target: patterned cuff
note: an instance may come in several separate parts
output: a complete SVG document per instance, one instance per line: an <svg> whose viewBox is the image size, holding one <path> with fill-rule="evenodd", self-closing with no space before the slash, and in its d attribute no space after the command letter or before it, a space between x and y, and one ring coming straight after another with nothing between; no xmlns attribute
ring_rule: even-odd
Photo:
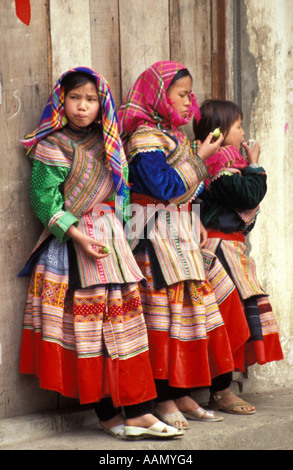
<svg viewBox="0 0 293 470"><path fill-rule="evenodd" d="M199 156L195 155L194 154L193 158L187 159L189 160L175 168L180 175L185 185L186 189L189 189L198 184L206 179L210 177L208 170L203 161Z"/></svg>
<svg viewBox="0 0 293 470"><path fill-rule="evenodd" d="M65 212L63 211L54 215L50 220L48 224L48 228L53 235L61 242L63 242L67 241L70 237L66 235L67 230L68 230L71 225L78 225L78 219L69 212Z"/></svg>

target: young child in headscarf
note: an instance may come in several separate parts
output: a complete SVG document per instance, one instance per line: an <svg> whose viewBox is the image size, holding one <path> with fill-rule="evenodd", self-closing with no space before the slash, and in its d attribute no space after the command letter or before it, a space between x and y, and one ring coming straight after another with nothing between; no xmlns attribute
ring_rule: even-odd
<svg viewBox="0 0 293 470"><path fill-rule="evenodd" d="M187 429L189 425L185 418L204 421L217 421L221 419L212 412L203 410L192 398L191 389L198 387L209 386L213 377L234 370L234 361L228 335L219 308L233 310L234 318L243 317L242 308L233 284L213 254L201 250L196 228L200 223L190 204L203 190L203 181L210 176L204 161L218 150L222 141L222 135L214 143L211 132L207 137L196 154L192 149L190 140L180 127L188 123L193 115L197 121L201 115L193 92L191 73L182 65L174 62L162 61L154 64L142 73L131 88L118 113L119 126L129 165L132 204L136 213L129 230L130 243L147 283L141 283L141 295L148 331L151 360L158 393L155 410L161 419L170 424ZM244 327L233 346L233 353L246 341L248 332ZM185 211L179 209L184 205Z"/></svg>
<svg viewBox="0 0 293 470"><path fill-rule="evenodd" d="M224 138L222 145L218 152L204 161L213 176L205 180L205 188L200 197L202 201L201 219L208 232L208 239L206 247L216 254L235 284L242 301L250 331L249 339L243 347L241 371L254 363L263 364L283 358L277 327L268 296L258 280L255 264L251 257L246 253L245 236L249 234L254 227L259 210L259 206L267 191L267 177L264 168L258 164L260 152L259 145L255 142L253 148L244 139L245 134L242 127L243 112L237 104L227 100L215 100L211 99L205 101L200 108L201 118L198 123L194 122L194 133L199 145L215 128L220 128ZM224 411L244 413L253 408L239 402L229 395L229 391L222 391L218 393L212 393L210 403L215 408L220 408ZM245 150L246 158L240 153L242 146Z"/></svg>
<svg viewBox="0 0 293 470"><path fill-rule="evenodd" d="M81 404L94 403L103 430L118 438L172 437L184 434L161 422L152 413L151 401L156 395L149 358L147 334L140 298L138 283L143 277L136 263L124 234L122 220L124 208L128 201L127 164L119 136L115 107L107 81L99 74L88 68L79 67L70 70L62 75L55 86L46 106L40 123L36 130L22 141L32 161L31 194L31 206L45 228L21 275L31 275L25 311L20 364L20 372L37 375L42 388L56 391L66 396L79 399ZM126 421L120 412L124 406Z"/></svg>

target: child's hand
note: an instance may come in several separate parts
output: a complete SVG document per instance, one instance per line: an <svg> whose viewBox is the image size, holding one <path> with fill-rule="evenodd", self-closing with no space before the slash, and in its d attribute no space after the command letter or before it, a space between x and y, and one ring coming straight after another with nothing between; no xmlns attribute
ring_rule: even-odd
<svg viewBox="0 0 293 470"><path fill-rule="evenodd" d="M200 221L200 247L203 248L206 244L208 237L206 229L204 227Z"/></svg>
<svg viewBox="0 0 293 470"><path fill-rule="evenodd" d="M88 256L94 258L98 259L102 259L109 256L110 252L103 251L103 247L107 249L106 245L91 237L82 233L73 225L68 229L67 233L72 239L76 241Z"/></svg>
<svg viewBox="0 0 293 470"><path fill-rule="evenodd" d="M106 252L102 249L106 247L106 245L105 244L98 241L86 235L83 235L83 236L78 242L81 247L85 252L87 255L93 258L100 259L104 258L108 256L109 256L110 252Z"/></svg>
<svg viewBox="0 0 293 470"><path fill-rule="evenodd" d="M219 149L224 139L223 135L221 132L219 137L215 140L214 139L212 132L211 132L202 144L199 149L197 153L199 157L203 160L205 160L209 157L215 154Z"/></svg>
<svg viewBox="0 0 293 470"><path fill-rule="evenodd" d="M242 145L245 150L248 164L256 163L257 164L259 159L260 153L260 148L257 142L255 142L255 144L253 148L250 147L248 142L243 142Z"/></svg>

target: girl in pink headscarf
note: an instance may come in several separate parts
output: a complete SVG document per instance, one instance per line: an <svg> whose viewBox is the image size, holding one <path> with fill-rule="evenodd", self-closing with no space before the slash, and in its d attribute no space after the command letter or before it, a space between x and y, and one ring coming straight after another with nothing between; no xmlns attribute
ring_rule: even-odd
<svg viewBox="0 0 293 470"><path fill-rule="evenodd" d="M215 256L211 252L203 251L199 233L203 234L195 206L191 204L203 189L203 181L210 176L204 161L218 150L222 141L222 135L214 142L210 133L196 154L193 150L189 139L181 127L187 124L193 116L198 121L200 114L196 99L192 91L192 79L188 70L182 65L175 62L163 61L154 64L142 73L131 88L118 113L120 129L129 165L132 207L136 214L128 222L128 237L137 262L146 278L141 284L141 296L147 326L152 367L158 393L155 410L160 419L179 428L190 428L186 418L204 421L220 421L214 412L204 410L191 398L191 390L197 387L209 386L213 377L233 370L234 366L229 338L219 309L234 307L236 314L243 314L239 299L235 295L235 288ZM247 337L247 332L244 328L238 344L233 345L237 350Z"/></svg>

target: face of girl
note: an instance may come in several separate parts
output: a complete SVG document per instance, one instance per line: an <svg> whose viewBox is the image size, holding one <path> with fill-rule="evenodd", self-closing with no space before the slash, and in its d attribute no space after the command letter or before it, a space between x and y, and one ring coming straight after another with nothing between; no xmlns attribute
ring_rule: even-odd
<svg viewBox="0 0 293 470"><path fill-rule="evenodd" d="M92 82L88 82L85 84L75 88L68 92L65 98L65 112L68 119L75 125L82 128L86 127L93 123L97 118L100 107L97 90L95 86Z"/></svg>
<svg viewBox="0 0 293 470"><path fill-rule="evenodd" d="M167 94L170 98L173 109L183 118L187 118L190 105L191 105L190 95L192 91L192 80L190 76L186 76L178 80L172 85L168 88Z"/></svg>
<svg viewBox="0 0 293 470"><path fill-rule="evenodd" d="M244 137L245 133L242 127L242 120L240 116L233 124L230 129L226 137L224 138L223 145L232 145L238 149L239 151L241 148L242 144L244 141Z"/></svg>

